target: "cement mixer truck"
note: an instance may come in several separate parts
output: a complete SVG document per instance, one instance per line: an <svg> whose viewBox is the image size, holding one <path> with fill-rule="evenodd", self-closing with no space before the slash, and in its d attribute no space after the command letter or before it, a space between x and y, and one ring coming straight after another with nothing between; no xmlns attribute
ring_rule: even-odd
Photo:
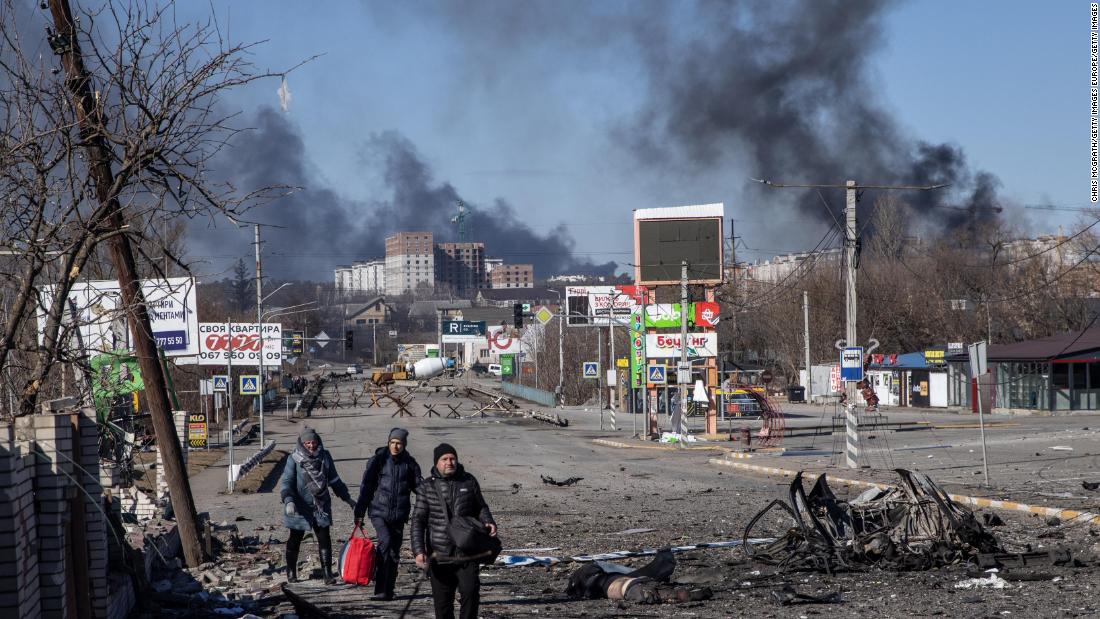
<svg viewBox="0 0 1100 619"><path fill-rule="evenodd" d="M411 374L410 378L420 381L424 381L440 375L447 371L455 369L455 360L451 358L428 357L407 365L407 369Z"/></svg>

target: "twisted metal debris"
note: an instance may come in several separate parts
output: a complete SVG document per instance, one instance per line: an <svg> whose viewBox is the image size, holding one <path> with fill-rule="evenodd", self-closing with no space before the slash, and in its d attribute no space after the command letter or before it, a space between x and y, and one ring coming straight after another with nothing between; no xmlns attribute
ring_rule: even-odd
<svg viewBox="0 0 1100 619"><path fill-rule="evenodd" d="M1002 552L999 541L981 526L971 510L956 503L927 476L896 468L901 483L887 489L871 489L849 502L838 499L829 487L824 474L820 475L808 496L804 491L801 471L794 479L789 488L789 502L774 500L751 520L745 530L744 539L765 536L753 532L769 512L786 513L795 525L769 545L755 546L747 543L742 546L751 559L787 570L810 570L830 573L857 570L870 566L899 570L923 570L967 561L981 554Z"/></svg>

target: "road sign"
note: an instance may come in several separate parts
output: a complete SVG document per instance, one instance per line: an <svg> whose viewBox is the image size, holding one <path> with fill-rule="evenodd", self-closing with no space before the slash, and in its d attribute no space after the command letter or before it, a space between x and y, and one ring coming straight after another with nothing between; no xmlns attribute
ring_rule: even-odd
<svg viewBox="0 0 1100 619"><path fill-rule="evenodd" d="M502 354L500 357L501 375L502 377L509 376L513 376L515 373L515 354Z"/></svg>
<svg viewBox="0 0 1100 619"><path fill-rule="evenodd" d="M665 384L667 380L666 366L662 365L651 365L653 364L647 366L647 382L657 384Z"/></svg>
<svg viewBox="0 0 1100 619"><path fill-rule="evenodd" d="M259 379L259 375L241 375L239 378L239 395L260 395Z"/></svg>
<svg viewBox="0 0 1100 619"><path fill-rule="evenodd" d="M976 377L987 373L987 343L983 341L968 346L971 376Z"/></svg>
<svg viewBox="0 0 1100 619"><path fill-rule="evenodd" d="M532 311L532 305L529 303L524 303L520 305L522 306L522 312L525 314L530 314Z"/></svg>
<svg viewBox="0 0 1100 619"><path fill-rule="evenodd" d="M553 317L553 313L544 306L538 309L535 313L535 318L541 324L545 324L549 322Z"/></svg>
<svg viewBox="0 0 1100 619"><path fill-rule="evenodd" d="M841 380L845 382L857 382L863 380L863 347L845 347L841 353Z"/></svg>
<svg viewBox="0 0 1100 619"><path fill-rule="evenodd" d="M228 377L227 375L215 375L212 377L213 383L213 392L228 392L229 388Z"/></svg>
<svg viewBox="0 0 1100 619"><path fill-rule="evenodd" d="M329 343L330 337L323 331L321 331L313 338L319 347L323 348Z"/></svg>
<svg viewBox="0 0 1100 619"><path fill-rule="evenodd" d="M395 337L398 335L398 331L396 330L389 330L388 334L389 334L390 337Z"/></svg>
<svg viewBox="0 0 1100 619"><path fill-rule="evenodd" d="M599 362L584 362L583 364L582 377L586 379L599 379Z"/></svg>

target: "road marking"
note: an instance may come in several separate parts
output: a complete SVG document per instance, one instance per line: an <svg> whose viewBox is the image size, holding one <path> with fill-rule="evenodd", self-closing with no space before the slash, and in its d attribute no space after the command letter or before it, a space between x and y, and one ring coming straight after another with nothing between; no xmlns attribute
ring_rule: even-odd
<svg viewBox="0 0 1100 619"><path fill-rule="evenodd" d="M949 494L950 498L956 502L973 506L1029 513L1049 517L1056 517L1065 521L1071 520L1081 523L1100 523L1100 514L1082 511L1034 506L1015 502L963 495ZM708 462L713 465L724 466L752 472L756 472L793 478L799 471L734 462L719 458L711 458ZM871 488L888 489L895 486L887 484L842 478L830 476L829 481L844 484Z"/></svg>
<svg viewBox="0 0 1100 619"><path fill-rule="evenodd" d="M725 451L726 448L718 446L679 447L668 445L657 445L631 444L604 439L593 439L593 443L603 446L615 448L628 449L645 449L667 451L688 451L692 450L701 451Z"/></svg>

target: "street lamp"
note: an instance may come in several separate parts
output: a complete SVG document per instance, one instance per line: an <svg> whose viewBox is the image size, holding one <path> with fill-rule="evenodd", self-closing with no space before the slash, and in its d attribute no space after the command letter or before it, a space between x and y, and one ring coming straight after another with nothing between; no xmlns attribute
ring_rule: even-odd
<svg viewBox="0 0 1100 619"><path fill-rule="evenodd" d="M561 292L557 290L548 288L547 290L557 295L559 303L559 310L558 314L559 322L559 379L557 389L560 405L564 409L564 395L563 391L564 375L563 347L564 329L563 317L564 313Z"/></svg>
<svg viewBox="0 0 1100 619"><path fill-rule="evenodd" d="M260 393L258 406L260 425L260 447L262 450L265 445L264 403L265 391L265 374L263 354L263 319L262 306L263 302L285 287L290 285L294 282L285 282L266 296L260 296L260 282L257 277L257 319L261 345L259 364L259 387ZM259 261L258 256L259 246L257 245L257 273L259 273ZM258 225L256 229L257 243L259 238Z"/></svg>

